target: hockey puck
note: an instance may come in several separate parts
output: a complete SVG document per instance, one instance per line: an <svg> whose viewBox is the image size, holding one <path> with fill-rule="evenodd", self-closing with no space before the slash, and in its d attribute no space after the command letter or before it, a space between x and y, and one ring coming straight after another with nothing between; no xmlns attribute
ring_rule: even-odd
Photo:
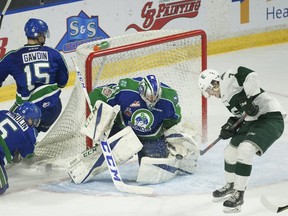
<svg viewBox="0 0 288 216"><path fill-rule="evenodd" d="M181 160L183 159L183 156L179 154L176 154L175 158L176 156L176 159Z"/></svg>

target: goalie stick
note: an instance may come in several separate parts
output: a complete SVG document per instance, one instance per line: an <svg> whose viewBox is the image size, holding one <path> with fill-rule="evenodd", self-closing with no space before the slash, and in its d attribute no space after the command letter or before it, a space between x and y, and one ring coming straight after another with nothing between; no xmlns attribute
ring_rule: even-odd
<svg viewBox="0 0 288 216"><path fill-rule="evenodd" d="M273 212L276 213L278 213L288 209L288 205L282 206L277 206L273 204L263 195L262 195L260 199L262 204L268 209Z"/></svg>
<svg viewBox="0 0 288 216"><path fill-rule="evenodd" d="M103 153L103 155L107 164L110 175L113 181L113 183L115 187L118 191L129 193L138 194L148 195L153 194L154 190L150 187L137 186L125 184L122 179L111 149L109 144L107 142L108 135L104 134L101 139L100 142L100 146ZM81 83L87 102L89 105L90 110L92 113L92 108L86 86L82 77L78 66L75 58L71 57L74 64L78 78ZM102 107L101 105L97 111L100 117L101 116L102 108ZM96 128L101 118L96 118L95 131L96 133ZM94 134L93 138L94 136L95 138L95 132Z"/></svg>
<svg viewBox="0 0 288 216"><path fill-rule="evenodd" d="M205 148L206 149L200 150L200 154L201 156L203 155L216 144L221 140L220 135L219 137ZM232 125L231 126L229 129L229 130L233 130L236 127L241 123L243 122L247 115L245 112L244 115L240 118Z"/></svg>
<svg viewBox="0 0 288 216"><path fill-rule="evenodd" d="M0 30L2 25L2 21L4 17L4 16L6 13L6 12L12 1L13 0L7 0L7 1L1 14L0 21Z"/></svg>
<svg viewBox="0 0 288 216"><path fill-rule="evenodd" d="M92 111L92 105L91 105L89 96L87 90L86 85L82 76L79 68L75 58L74 57L70 58L72 59L74 66L76 70L77 75L80 82L83 90L84 92L85 97L89 107L90 111Z"/></svg>

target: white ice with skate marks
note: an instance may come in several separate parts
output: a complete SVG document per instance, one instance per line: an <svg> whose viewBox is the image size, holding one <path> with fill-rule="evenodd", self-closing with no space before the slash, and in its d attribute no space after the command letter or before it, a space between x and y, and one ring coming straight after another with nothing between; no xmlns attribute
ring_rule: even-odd
<svg viewBox="0 0 288 216"><path fill-rule="evenodd" d="M22 164L15 165L8 170L10 187L6 194L0 198L1 215L13 215L16 206L21 207L21 215L39 216L44 215L88 215L109 215L166 216L172 215L191 216L215 216L224 215L222 204L213 202L211 192L224 184L223 169L223 149L228 141L220 141L204 155L199 158L198 171L194 175L178 177L166 183L152 186L154 190L153 196L132 195L119 192L115 189L108 171L97 176L89 183L78 185L73 184L64 170L56 170L52 167L39 167L27 168ZM285 119L285 132L262 157L256 157L253 166L252 175L245 196L242 211L236 215L243 216L269 216L274 214L263 206L259 200L263 193L271 202L280 206L288 205L288 173L287 168L288 156L288 123ZM276 97L287 110L288 106L287 75L286 65L288 49L288 43L263 47L217 55L208 57L208 67L220 70L235 68L240 65L249 67L257 71L263 88ZM219 100L212 98L209 100L208 111L209 123L208 128L209 132L208 143L201 146L203 148L216 139L220 128L230 115L226 109ZM138 169L137 160L119 166L122 178L125 183L133 185L138 185L135 181ZM1 108L9 108L12 102L1 103ZM276 215L288 215L287 210ZM65 104L65 95L69 94L64 91L63 98Z"/></svg>

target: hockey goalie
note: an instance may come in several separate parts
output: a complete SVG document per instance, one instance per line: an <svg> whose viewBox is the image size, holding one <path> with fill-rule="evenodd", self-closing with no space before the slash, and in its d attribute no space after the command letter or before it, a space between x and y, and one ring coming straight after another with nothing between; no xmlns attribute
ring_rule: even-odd
<svg viewBox="0 0 288 216"><path fill-rule="evenodd" d="M196 171L199 154L198 146L196 140L193 135L193 130L188 125L181 122L181 109L178 103L177 91L162 83L161 84L155 75L150 75L143 77L121 79L118 84L111 84L104 86L95 88L89 95L93 109L84 126L81 132L90 137L94 140L94 147L78 155L70 162L68 172L73 181L77 184L83 183L88 181L96 175L108 169L99 144L104 139L108 138L107 143L110 147L114 158L117 165L123 164L137 154L138 158L139 168L137 182L148 184L156 184L168 181L178 175L192 174ZM100 112L98 107L102 107Z"/></svg>

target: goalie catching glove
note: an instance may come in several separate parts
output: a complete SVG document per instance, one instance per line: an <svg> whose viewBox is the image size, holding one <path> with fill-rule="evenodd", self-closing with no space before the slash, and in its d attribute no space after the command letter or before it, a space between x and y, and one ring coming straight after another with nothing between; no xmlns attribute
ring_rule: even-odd
<svg viewBox="0 0 288 216"><path fill-rule="evenodd" d="M165 140L168 146L169 152L170 152L168 158L158 158L142 157L141 163L137 179L137 182L148 184L156 184L166 182L178 175L191 174L195 172L197 167L197 162L199 155L199 149L198 149L196 140L193 136L189 135L193 133L192 129L188 132L186 127L184 128L182 124L180 123L165 131L164 134ZM189 134L182 132L184 131L189 133Z"/></svg>
<svg viewBox="0 0 288 216"><path fill-rule="evenodd" d="M166 141L167 142L170 153L171 156L186 157L189 155L195 155L195 159L199 157L199 154L198 143L194 135L195 133L190 125L186 125L189 123L178 123L178 124L172 127L164 132L164 136Z"/></svg>
<svg viewBox="0 0 288 216"><path fill-rule="evenodd" d="M171 128L164 132L165 139L168 145L168 146L170 153L170 157L177 157L175 158L179 160L178 169L178 173L176 174L191 174L195 172L196 171L198 159L200 154L199 151L197 139L192 135L196 133L192 130L192 127L187 127L187 125L183 126L183 122L171 127ZM188 131L187 128L191 128Z"/></svg>

